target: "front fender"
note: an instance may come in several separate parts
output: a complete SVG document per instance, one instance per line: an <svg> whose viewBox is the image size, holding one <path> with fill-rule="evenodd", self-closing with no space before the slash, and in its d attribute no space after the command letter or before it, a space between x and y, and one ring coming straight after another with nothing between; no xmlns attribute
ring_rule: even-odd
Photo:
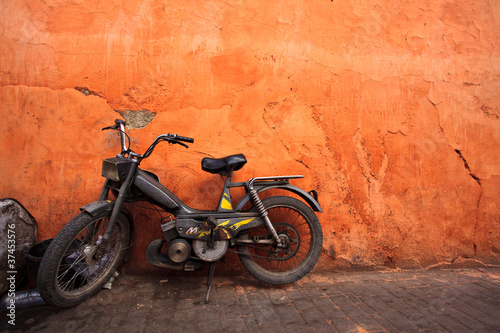
<svg viewBox="0 0 500 333"><path fill-rule="evenodd" d="M97 201L90 203L87 204L81 207L80 206L80 211L85 211L87 212L93 216L95 216L100 213L105 211L112 210L114 206L115 202L110 200L104 200L102 201Z"/></svg>
<svg viewBox="0 0 500 333"><path fill-rule="evenodd" d="M281 184L277 185L273 185L258 187L257 185L253 185L258 194L259 193L272 189L281 189L286 190L292 192L296 194L306 201L313 210L317 212L323 212L321 207L317 200L310 194L304 190L298 187L291 184ZM239 201L234 211L241 211L247 202L250 201L250 197L248 193Z"/></svg>

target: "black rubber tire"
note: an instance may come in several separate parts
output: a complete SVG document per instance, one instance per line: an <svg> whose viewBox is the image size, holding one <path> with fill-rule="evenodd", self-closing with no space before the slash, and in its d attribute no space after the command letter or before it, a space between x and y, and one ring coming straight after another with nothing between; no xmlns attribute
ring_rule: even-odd
<svg viewBox="0 0 500 333"><path fill-rule="evenodd" d="M49 245L41 261L38 274L38 289L42 297L48 304L60 307L73 307L85 301L97 293L112 276L122 261L130 240L130 221L124 213L120 213L105 253L102 259L95 259L91 254L96 248L96 242L103 235L112 211L106 211L93 216L86 212L82 212L65 225Z"/></svg>
<svg viewBox="0 0 500 333"><path fill-rule="evenodd" d="M238 250L241 262L251 275L263 282L276 285L290 284L302 278L312 270L317 262L321 253L323 238L321 226L317 217L310 207L301 201L291 197L283 196L275 196L262 200L263 204L267 211L268 215L278 234L291 240L288 254L284 251L273 253L277 246L262 246L258 249L251 246L239 245ZM270 239L272 237L265 226L260 226L251 229L238 237L242 239L250 239L256 237ZM268 260L261 257L268 257Z"/></svg>

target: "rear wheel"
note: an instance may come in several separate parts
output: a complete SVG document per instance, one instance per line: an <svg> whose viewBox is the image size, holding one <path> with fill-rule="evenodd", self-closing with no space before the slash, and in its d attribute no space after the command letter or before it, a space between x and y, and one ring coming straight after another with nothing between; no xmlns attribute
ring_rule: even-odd
<svg viewBox="0 0 500 333"><path fill-rule="evenodd" d="M107 211L93 216L86 212L82 212L65 225L52 241L44 255L41 262L38 275L38 289L43 299L49 304L61 307L70 307L75 306L95 295L112 276L122 261L130 239L130 222L125 214L120 213L113 231L102 255L98 255L98 248L108 224L111 212Z"/></svg>
<svg viewBox="0 0 500 333"><path fill-rule="evenodd" d="M238 250L242 264L254 277L263 282L279 285L292 283L302 278L312 270L320 256L323 241L321 226L315 214L306 204L294 198L284 196L269 197L262 201L268 213L269 218L282 242L285 246L281 249L277 248L276 243L270 244L257 244L258 240L274 238L264 225L250 229L238 237L243 240L255 240L255 244L239 245Z"/></svg>

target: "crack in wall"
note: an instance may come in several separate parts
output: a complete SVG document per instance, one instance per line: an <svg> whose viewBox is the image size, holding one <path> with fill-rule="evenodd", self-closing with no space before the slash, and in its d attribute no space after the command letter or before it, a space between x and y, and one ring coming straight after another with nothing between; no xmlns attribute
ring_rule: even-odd
<svg viewBox="0 0 500 333"><path fill-rule="evenodd" d="M455 149L455 151L461 160L463 161L465 169L466 169L471 177L481 186L481 182L479 178L472 172L467 162L462 153L459 149Z"/></svg>
<svg viewBox="0 0 500 333"><path fill-rule="evenodd" d="M270 124L266 118L266 115L270 112L274 110L279 104L279 102L273 101L275 102L270 102L265 106L263 111L262 118L267 127L278 133L278 137L279 135L279 131L276 127L276 126ZM304 161L293 156L291 149L285 144L281 138L279 138L279 140L282 146L286 149L288 156L294 160L308 169L310 169L310 168ZM286 98L281 101L284 102L287 100Z"/></svg>
<svg viewBox="0 0 500 333"><path fill-rule="evenodd" d="M472 171L461 151L458 149L454 148L448 140L448 145L452 148L462 161L463 161L465 169L466 169L471 177L481 186L481 183L480 178L475 175ZM428 101L433 105L435 110L436 110L438 118L438 125L441 132L448 139L448 138L444 129L441 124L439 112L437 106L443 102L437 103L433 102L429 97L427 97Z"/></svg>
<svg viewBox="0 0 500 333"><path fill-rule="evenodd" d="M387 171L389 162L388 154L384 154L379 170L375 173L371 164L371 159L369 154L366 150L364 143L364 139L362 137L359 128L353 137L353 144L360 169L368 184L367 199L369 207L370 215L376 218L382 218L386 213L386 209L384 197L381 189L383 185Z"/></svg>
<svg viewBox="0 0 500 333"><path fill-rule="evenodd" d="M283 146L287 151L288 155L294 160L300 164L304 166L308 169L310 169L310 168L306 163L301 160L298 159L293 156L291 152L289 147L280 139L280 141Z"/></svg>
<svg viewBox="0 0 500 333"><path fill-rule="evenodd" d="M153 120L157 113L146 109L138 110L132 110L129 109L125 110L113 110L118 113L125 119L127 127L130 129L140 129L145 127ZM96 96L102 99L102 96L86 87L74 87L74 89L80 92L86 96L91 96L89 95Z"/></svg>
<svg viewBox="0 0 500 333"><path fill-rule="evenodd" d="M482 199L483 190L480 178L475 175L472 171L468 163L461 150L453 147L449 139L448 141L448 146L454 150L454 151L462 161L466 170L471 178L479 185L480 191L478 199L476 205L476 214L473 234L472 239L472 243L474 255L477 255L477 250L478 250L476 241L476 237L478 225L480 219L479 215L481 199ZM441 120L438 108L437 106L443 102L437 103L433 102L429 97L427 97L428 101L432 104L437 113L438 121L438 125L441 132L444 136L448 139L445 131L441 124Z"/></svg>
<svg viewBox="0 0 500 333"><path fill-rule="evenodd" d="M74 89L80 92L86 96L92 95L95 96L102 98L99 94L94 91L91 90L86 87L74 87Z"/></svg>

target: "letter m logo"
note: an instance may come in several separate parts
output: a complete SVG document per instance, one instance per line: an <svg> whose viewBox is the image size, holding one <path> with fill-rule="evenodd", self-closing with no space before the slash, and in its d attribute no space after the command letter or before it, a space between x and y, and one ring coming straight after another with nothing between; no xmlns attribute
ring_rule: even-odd
<svg viewBox="0 0 500 333"><path fill-rule="evenodd" d="M186 235L195 234L197 234L199 229L198 227L191 227L186 231Z"/></svg>

